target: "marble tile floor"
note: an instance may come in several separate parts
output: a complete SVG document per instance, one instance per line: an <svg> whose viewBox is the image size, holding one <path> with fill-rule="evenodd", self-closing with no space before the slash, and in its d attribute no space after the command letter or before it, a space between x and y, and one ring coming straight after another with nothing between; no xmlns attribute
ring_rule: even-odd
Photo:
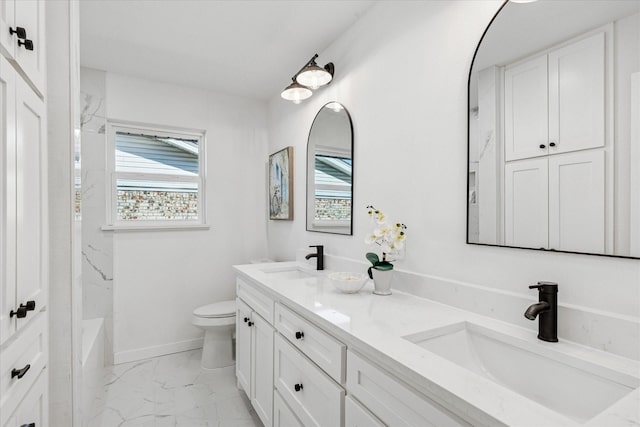
<svg viewBox="0 0 640 427"><path fill-rule="evenodd" d="M200 371L200 360L201 350L195 350L145 360L112 366L104 368L104 393L94 400L88 422L88 427L163 427L167 426L188 427L210 426L221 427L261 427L262 425L244 393L236 387L235 367L224 368L209 372Z"/></svg>

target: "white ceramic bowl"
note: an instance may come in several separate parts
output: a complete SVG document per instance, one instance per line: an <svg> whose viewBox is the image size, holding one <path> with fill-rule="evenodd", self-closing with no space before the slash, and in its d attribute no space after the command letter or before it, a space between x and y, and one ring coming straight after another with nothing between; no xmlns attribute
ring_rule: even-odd
<svg viewBox="0 0 640 427"><path fill-rule="evenodd" d="M345 293L357 293L364 285L368 278L366 274L362 273L346 272L335 272L328 275L330 282L335 286L338 291Z"/></svg>

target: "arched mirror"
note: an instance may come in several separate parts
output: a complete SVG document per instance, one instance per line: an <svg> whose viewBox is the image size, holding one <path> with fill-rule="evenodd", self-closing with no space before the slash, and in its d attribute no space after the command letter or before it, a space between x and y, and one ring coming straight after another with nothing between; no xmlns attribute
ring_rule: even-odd
<svg viewBox="0 0 640 427"><path fill-rule="evenodd" d="M330 102L322 107L315 117L309 133L307 151L307 214L306 229L310 231L350 235L352 234L353 166L353 130L350 115L344 106L337 102Z"/></svg>
<svg viewBox="0 0 640 427"><path fill-rule="evenodd" d="M488 27L477 48L469 75L468 170L468 202L467 243L635 258L640 258L640 0L543 0L530 3L505 2Z"/></svg>

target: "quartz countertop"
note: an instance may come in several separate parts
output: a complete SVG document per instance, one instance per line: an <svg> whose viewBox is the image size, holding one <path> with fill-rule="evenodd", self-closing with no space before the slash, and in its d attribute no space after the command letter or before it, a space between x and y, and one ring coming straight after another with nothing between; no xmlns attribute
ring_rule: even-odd
<svg viewBox="0 0 640 427"><path fill-rule="evenodd" d="M305 316L347 344L349 348L355 350L381 365L394 375L465 419L484 425L537 426L640 426L640 387L636 389L598 415L586 422L574 419L554 411L499 384L474 373L403 338L423 331L461 322L470 322L540 347L547 354L567 355L631 377L640 378L640 363L635 361L560 339L559 343L547 343L537 339L536 332L470 312L395 290L391 296L379 296L372 294L373 284L369 281L361 291L355 294L343 294L336 290L326 277L329 271L309 271L310 277L284 280L265 272L273 269L306 268L295 262L268 263L233 266L237 272L255 282L276 299Z"/></svg>

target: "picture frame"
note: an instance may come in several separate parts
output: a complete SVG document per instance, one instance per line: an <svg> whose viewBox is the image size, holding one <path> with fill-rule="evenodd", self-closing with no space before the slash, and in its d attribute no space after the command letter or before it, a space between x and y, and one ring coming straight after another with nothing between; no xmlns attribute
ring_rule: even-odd
<svg viewBox="0 0 640 427"><path fill-rule="evenodd" d="M269 198L269 216L270 220L293 220L293 147L289 146L270 155L269 158L268 194Z"/></svg>

